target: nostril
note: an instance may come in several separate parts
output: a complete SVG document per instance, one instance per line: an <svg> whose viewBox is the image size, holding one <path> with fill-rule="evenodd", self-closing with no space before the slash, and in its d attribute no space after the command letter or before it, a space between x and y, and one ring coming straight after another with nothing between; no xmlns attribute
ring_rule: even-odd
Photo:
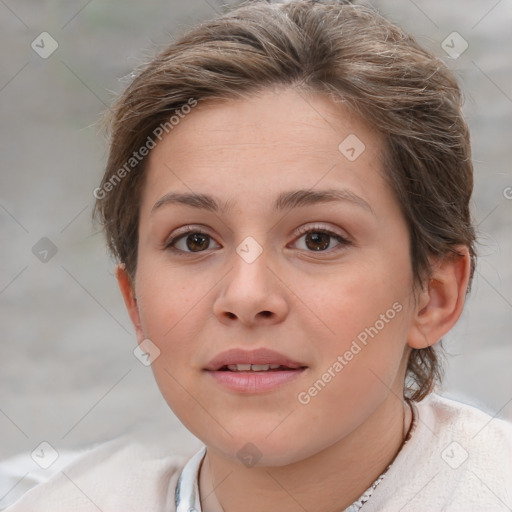
<svg viewBox="0 0 512 512"><path fill-rule="evenodd" d="M262 311L258 314L266 318L270 317L274 314L270 311ZM237 315L231 312L228 311L225 313L228 318L232 319L236 319L237 317Z"/></svg>

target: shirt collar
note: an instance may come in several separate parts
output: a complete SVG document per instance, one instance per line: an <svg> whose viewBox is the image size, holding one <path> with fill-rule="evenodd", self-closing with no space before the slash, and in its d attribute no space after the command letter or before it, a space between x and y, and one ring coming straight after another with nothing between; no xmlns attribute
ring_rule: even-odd
<svg viewBox="0 0 512 512"><path fill-rule="evenodd" d="M199 468L206 453L206 447L203 447L187 462L182 471L178 480L175 494L176 512L201 512L201 508L198 483Z"/></svg>

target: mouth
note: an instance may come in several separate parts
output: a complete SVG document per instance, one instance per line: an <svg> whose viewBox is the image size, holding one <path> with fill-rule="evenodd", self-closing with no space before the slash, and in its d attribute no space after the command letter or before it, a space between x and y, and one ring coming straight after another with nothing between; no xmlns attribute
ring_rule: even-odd
<svg viewBox="0 0 512 512"><path fill-rule="evenodd" d="M265 349L257 349L252 351L233 349L216 356L204 369L222 388L239 393L258 393L272 391L297 378L307 369L306 365L271 350Z"/></svg>
<svg viewBox="0 0 512 512"><path fill-rule="evenodd" d="M291 371L295 371L304 367L289 367L284 365L278 364L232 364L228 365L224 365L216 371L243 372L260 372Z"/></svg>

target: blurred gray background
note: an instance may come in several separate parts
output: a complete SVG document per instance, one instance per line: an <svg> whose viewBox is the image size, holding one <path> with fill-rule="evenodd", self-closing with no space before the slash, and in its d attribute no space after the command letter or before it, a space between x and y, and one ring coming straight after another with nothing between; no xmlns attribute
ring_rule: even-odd
<svg viewBox="0 0 512 512"><path fill-rule="evenodd" d="M113 275L114 264L108 257L101 232L90 222L94 188L99 184L106 158L107 145L99 124L103 112L123 86L122 78L161 46L187 28L222 11L222 3L212 0L123 2L119 0L0 0L0 157L1 161L0 202L0 458L33 450L43 439L58 449L78 447L117 436L137 427L167 433L177 446L188 447L194 441L169 410L155 384L150 370L134 358L135 338ZM512 0L422 0L381 0L374 3L388 17L411 31L421 42L444 59L459 77L466 96L465 112L472 130L476 188L472 206L480 237L480 258L471 296L459 324L444 341L450 355L443 389L446 394L476 405L497 416L512 419L512 238L511 234L512 192L512 139ZM35 40L40 52L50 51L52 42L46 35L43 49L38 36L47 31L59 46L48 58L42 58L30 45Z"/></svg>

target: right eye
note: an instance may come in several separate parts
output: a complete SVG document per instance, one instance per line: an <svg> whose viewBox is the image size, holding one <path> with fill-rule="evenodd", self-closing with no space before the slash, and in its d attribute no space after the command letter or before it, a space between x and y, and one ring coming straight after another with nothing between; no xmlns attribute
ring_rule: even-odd
<svg viewBox="0 0 512 512"><path fill-rule="evenodd" d="M197 228L187 227L185 233L178 234L167 241L164 247L167 249L177 253L196 253L203 252L210 247L211 242L216 243L211 236L206 233L199 231ZM220 247L218 243L216 247Z"/></svg>

